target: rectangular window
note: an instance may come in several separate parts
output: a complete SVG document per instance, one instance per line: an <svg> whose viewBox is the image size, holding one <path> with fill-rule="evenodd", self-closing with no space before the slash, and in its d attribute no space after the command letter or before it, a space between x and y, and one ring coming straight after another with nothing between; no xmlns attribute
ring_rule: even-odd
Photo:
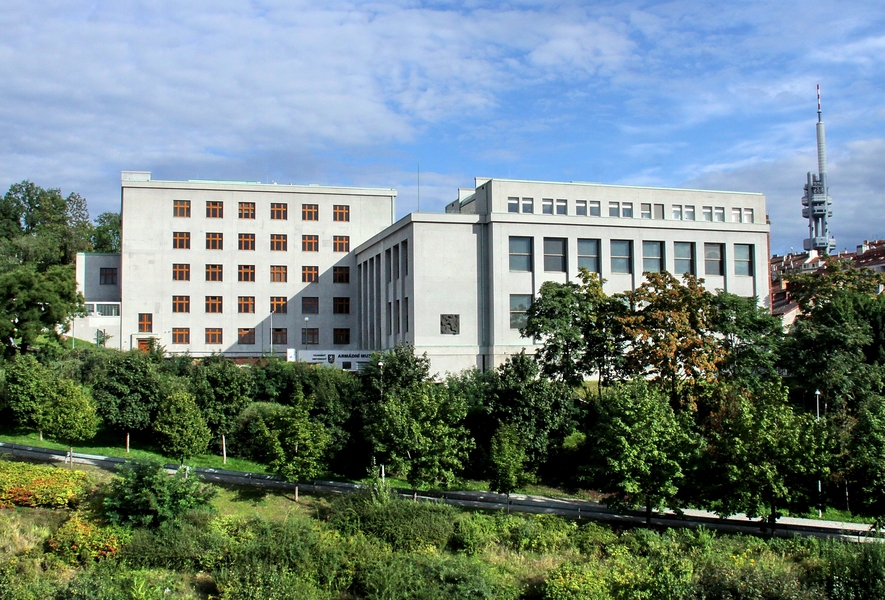
<svg viewBox="0 0 885 600"><path fill-rule="evenodd" d="M627 274L632 273L632 242L628 240L611 240L611 271L614 273Z"/></svg>
<svg viewBox="0 0 885 600"><path fill-rule="evenodd" d="M173 327L172 330L172 344L190 344L190 332L189 328Z"/></svg>
<svg viewBox="0 0 885 600"><path fill-rule="evenodd" d="M754 209L750 208L743 208L743 223L754 223Z"/></svg>
<svg viewBox="0 0 885 600"><path fill-rule="evenodd" d="M173 296L172 305L172 313L190 313L190 296L177 295L179 296Z"/></svg>
<svg viewBox="0 0 885 600"><path fill-rule="evenodd" d="M173 217L191 217L191 201L187 200L173 200Z"/></svg>
<svg viewBox="0 0 885 600"><path fill-rule="evenodd" d="M302 251L309 252L316 252L319 250L318 245L318 235L302 235Z"/></svg>
<svg viewBox="0 0 885 600"><path fill-rule="evenodd" d="M138 333L152 333L152 313L138 313Z"/></svg>
<svg viewBox="0 0 885 600"><path fill-rule="evenodd" d="M350 283L350 269L346 266L341 267L333 267L333 283L341 283L346 284Z"/></svg>
<svg viewBox="0 0 885 600"><path fill-rule="evenodd" d="M175 281L190 281L190 265L188 264L175 263L172 267L172 279Z"/></svg>
<svg viewBox="0 0 885 600"><path fill-rule="evenodd" d="M219 264L205 264L205 275L206 281L223 281L223 265Z"/></svg>
<svg viewBox="0 0 885 600"><path fill-rule="evenodd" d="M173 249L190 249L190 242L191 236L189 232L173 232Z"/></svg>
<svg viewBox="0 0 885 600"><path fill-rule="evenodd" d="M662 272L664 269L663 242L657 241L642 241L643 263L643 272L650 272L655 273Z"/></svg>
<svg viewBox="0 0 885 600"><path fill-rule="evenodd" d="M338 345L345 345L350 344L350 329L346 328L333 328L333 344Z"/></svg>
<svg viewBox="0 0 885 600"><path fill-rule="evenodd" d="M704 243L705 271L706 275L720 276L724 275L723 260L723 245L718 243Z"/></svg>
<svg viewBox="0 0 885 600"><path fill-rule="evenodd" d="M210 232L206 234L206 249L215 250L223 250L223 233L217 232Z"/></svg>
<svg viewBox="0 0 885 600"><path fill-rule="evenodd" d="M333 297L333 314L350 314L350 297Z"/></svg>
<svg viewBox="0 0 885 600"><path fill-rule="evenodd" d="M681 205L672 205L672 218L675 220L683 220L683 211Z"/></svg>
<svg viewBox="0 0 885 600"><path fill-rule="evenodd" d="M340 222L350 222L350 209L349 205L333 205L333 221Z"/></svg>
<svg viewBox="0 0 885 600"><path fill-rule="evenodd" d="M556 215L567 215L567 199L556 199Z"/></svg>
<svg viewBox="0 0 885 600"><path fill-rule="evenodd" d="M287 234L270 234L270 251L287 251Z"/></svg>
<svg viewBox="0 0 885 600"><path fill-rule="evenodd" d="M318 221L318 204L302 204L302 221Z"/></svg>
<svg viewBox="0 0 885 600"><path fill-rule="evenodd" d="M394 313L393 317L394 327L394 333L399 334L401 330L400 319L401 312L400 311L400 300L397 299L394 304Z"/></svg>
<svg viewBox="0 0 885 600"><path fill-rule="evenodd" d="M302 345L315 345L319 344L319 328L302 328Z"/></svg>
<svg viewBox="0 0 885 600"><path fill-rule="evenodd" d="M566 244L567 240L564 238L544 238L543 242L544 246L544 270L548 272L566 272Z"/></svg>
<svg viewBox="0 0 885 600"><path fill-rule="evenodd" d="M287 265L270 265L270 281L276 283L287 282Z"/></svg>
<svg viewBox="0 0 885 600"><path fill-rule="evenodd" d="M532 271L532 248L533 238L529 237L509 237L509 269L512 271Z"/></svg>
<svg viewBox="0 0 885 600"><path fill-rule="evenodd" d="M533 198L522 198L522 213L533 214Z"/></svg>
<svg viewBox="0 0 885 600"><path fill-rule="evenodd" d="M737 223L742 223L742 209L734 207L732 209L732 222Z"/></svg>
<svg viewBox="0 0 885 600"><path fill-rule="evenodd" d="M244 314L248 314L255 313L255 296L238 296L238 313Z"/></svg>
<svg viewBox="0 0 885 600"><path fill-rule="evenodd" d="M654 204L654 219L659 220L664 220L664 204Z"/></svg>
<svg viewBox="0 0 885 600"><path fill-rule="evenodd" d="M272 345L288 345L288 328L272 328Z"/></svg>
<svg viewBox="0 0 885 600"><path fill-rule="evenodd" d="M205 313L223 313L223 296L205 296Z"/></svg>
<svg viewBox="0 0 885 600"><path fill-rule="evenodd" d="M686 205L684 208L684 220L693 221L696 219L696 213L694 205Z"/></svg>
<svg viewBox="0 0 885 600"><path fill-rule="evenodd" d="M711 206L702 206L702 221L713 221L713 210Z"/></svg>
<svg viewBox="0 0 885 600"><path fill-rule="evenodd" d="M624 218L633 218L633 203L629 202L623 202L621 209L621 216Z"/></svg>
<svg viewBox="0 0 885 600"><path fill-rule="evenodd" d="M392 257L393 275L393 279L396 280L400 278L400 271L399 250L399 246L395 245L392 249Z"/></svg>
<svg viewBox="0 0 885 600"><path fill-rule="evenodd" d="M98 315L103 316L120 316L120 304L96 304L96 311Z"/></svg>
<svg viewBox="0 0 885 600"><path fill-rule="evenodd" d="M714 213L713 218L714 222L725 222L725 211L724 207L714 207Z"/></svg>
<svg viewBox="0 0 885 600"><path fill-rule="evenodd" d="M589 216L597 217L601 216L601 205L600 201L588 201L588 212Z"/></svg>
<svg viewBox="0 0 885 600"><path fill-rule="evenodd" d="M575 202L575 214L578 216L587 216L587 200L579 200Z"/></svg>
<svg viewBox="0 0 885 600"><path fill-rule="evenodd" d="M256 211L254 202L238 202L238 218L243 219L255 219Z"/></svg>
<svg viewBox="0 0 885 600"><path fill-rule="evenodd" d="M680 276L685 274L696 275L694 263L694 242L674 242L674 266L675 274Z"/></svg>
<svg viewBox="0 0 885 600"><path fill-rule="evenodd" d="M527 323L527 311L531 305L532 299L532 295L514 294L510 294L510 329L521 329L526 327Z"/></svg>
<svg viewBox="0 0 885 600"><path fill-rule="evenodd" d="M409 333L409 298L407 297L403 299L403 326L404 332Z"/></svg>
<svg viewBox="0 0 885 600"><path fill-rule="evenodd" d="M206 201L206 218L223 218L223 201Z"/></svg>
<svg viewBox="0 0 885 600"><path fill-rule="evenodd" d="M302 282L307 283L318 282L318 266L302 266Z"/></svg>
<svg viewBox="0 0 885 600"><path fill-rule="evenodd" d="M408 257L408 242L404 240L401 244L401 250L402 276L405 277L408 275L409 260Z"/></svg>
<svg viewBox="0 0 885 600"><path fill-rule="evenodd" d="M640 203L640 217L643 219L652 219L652 207L651 203Z"/></svg>
<svg viewBox="0 0 885 600"><path fill-rule="evenodd" d="M319 314L319 297L309 297L303 296L301 303L301 310L302 314Z"/></svg>
<svg viewBox="0 0 885 600"><path fill-rule="evenodd" d="M270 216L271 220L287 220L288 214L287 203L271 203L270 208Z"/></svg>
<svg viewBox="0 0 885 600"><path fill-rule="evenodd" d="M100 268L99 285L117 285L117 268Z"/></svg>
<svg viewBox="0 0 885 600"><path fill-rule="evenodd" d="M243 282L255 282L255 265L238 265L238 281Z"/></svg>
<svg viewBox="0 0 885 600"><path fill-rule="evenodd" d="M599 255L600 241L596 239L578 239L577 243L578 247L578 267L587 269L590 273L600 273L600 257Z"/></svg>
<svg viewBox="0 0 885 600"><path fill-rule="evenodd" d="M238 344L243 345L254 345L256 342L256 337L255 328L238 328Z"/></svg>
<svg viewBox="0 0 885 600"><path fill-rule="evenodd" d="M238 236L238 250L255 250L255 233L239 233Z"/></svg>
<svg viewBox="0 0 885 600"><path fill-rule="evenodd" d="M287 314L287 298L284 296L270 296L270 312L277 314Z"/></svg>
<svg viewBox="0 0 885 600"><path fill-rule="evenodd" d="M609 202L609 217L620 217L620 202Z"/></svg>
<svg viewBox="0 0 885 600"><path fill-rule="evenodd" d="M552 215L554 212L554 204L553 199L549 198L543 198L542 201L542 214L548 214Z"/></svg>
<svg viewBox="0 0 885 600"><path fill-rule="evenodd" d="M519 197L508 197L508 213L519 213Z"/></svg>
<svg viewBox="0 0 885 600"><path fill-rule="evenodd" d="M223 337L221 328L205 328L205 344L219 345L223 343Z"/></svg>
<svg viewBox="0 0 885 600"><path fill-rule="evenodd" d="M748 244L735 244L734 249L734 261L735 275L752 277L754 275L753 268L753 246Z"/></svg>
<svg viewBox="0 0 885 600"><path fill-rule="evenodd" d="M349 236L333 236L333 252L349 252L350 241L349 240Z"/></svg>
<svg viewBox="0 0 885 600"><path fill-rule="evenodd" d="M385 274L386 282L389 283L392 281L392 250L388 248L385 252Z"/></svg>

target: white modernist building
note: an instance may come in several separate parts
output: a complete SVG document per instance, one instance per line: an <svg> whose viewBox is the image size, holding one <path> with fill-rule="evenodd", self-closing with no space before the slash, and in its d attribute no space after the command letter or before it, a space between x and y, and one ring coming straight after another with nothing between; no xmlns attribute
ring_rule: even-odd
<svg viewBox="0 0 885 600"><path fill-rule="evenodd" d="M406 343L429 355L434 372L456 371L467 367L492 368L534 342L519 335L525 312L543 282L576 280L580 266L601 274L608 294L638 287L646 271L690 272L705 279L708 288L768 299L768 234L765 200L762 194L480 178L441 213L412 213L394 223L396 191L388 189L353 188L200 181L178 182L155 181L145 172L123 172L122 188L122 256L86 255L78 263L78 280L88 302L97 307L95 278L107 281L113 267L119 302L119 339L108 344L123 349L143 347L154 337L169 351L201 356L217 351L244 357L285 352L291 358L355 368L371 352Z"/></svg>

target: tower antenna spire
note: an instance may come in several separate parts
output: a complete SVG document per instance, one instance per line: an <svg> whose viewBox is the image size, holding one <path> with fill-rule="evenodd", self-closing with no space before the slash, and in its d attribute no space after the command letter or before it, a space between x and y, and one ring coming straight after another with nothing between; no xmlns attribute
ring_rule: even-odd
<svg viewBox="0 0 885 600"><path fill-rule="evenodd" d="M818 175L807 172L807 181L804 189L805 193L802 199L802 216L808 219L809 237L804 240L804 250L809 251L815 251L821 254L829 254L835 249L836 243L835 239L829 235L828 219L832 214L831 208L832 200L828 194L828 186L826 162L825 131L822 115L820 88L818 83L817 88L817 104L818 120L816 126L818 169Z"/></svg>

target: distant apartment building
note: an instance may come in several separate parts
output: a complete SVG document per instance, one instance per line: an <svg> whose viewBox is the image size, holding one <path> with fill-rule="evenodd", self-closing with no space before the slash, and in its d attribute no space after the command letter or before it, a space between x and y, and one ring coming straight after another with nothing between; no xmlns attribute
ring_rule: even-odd
<svg viewBox="0 0 885 600"><path fill-rule="evenodd" d="M535 341L519 336L527 310L544 281L575 281L581 266L603 277L608 294L637 288L648 270L691 273L705 280L706 286L768 301L768 234L765 200L762 194L478 178L474 188L462 189L444 213L412 213L394 222L396 191L388 189L327 187L203 181L169 182L152 180L148 172L124 172L122 184L122 255L85 255L78 263L78 279L89 303L95 302L97 269L117 268L119 339L108 344L123 349L142 347L153 337L168 351L203 356L216 351L240 358L282 352L293 358L354 368L372 352L408 343L429 356L434 372L493 368L511 354L536 349Z"/></svg>

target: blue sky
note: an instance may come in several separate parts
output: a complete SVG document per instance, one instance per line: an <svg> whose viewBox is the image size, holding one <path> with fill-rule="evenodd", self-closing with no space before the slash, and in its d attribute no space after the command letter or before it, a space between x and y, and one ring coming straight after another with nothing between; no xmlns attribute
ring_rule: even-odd
<svg viewBox="0 0 885 600"><path fill-rule="evenodd" d="M839 250L885 234L885 4L880 1L596 2L418 2L206 1L174 2L5 0L0 12L0 189L24 179L86 196L92 215L119 208L119 171L150 170L156 179L223 179L391 187L399 191L398 214L417 209L417 169L420 162L422 210L440 210L477 176L757 191L767 194L774 253L800 248L807 232L799 204L806 171L815 170L816 83L821 85L828 143L830 191L834 204L831 225Z"/></svg>

